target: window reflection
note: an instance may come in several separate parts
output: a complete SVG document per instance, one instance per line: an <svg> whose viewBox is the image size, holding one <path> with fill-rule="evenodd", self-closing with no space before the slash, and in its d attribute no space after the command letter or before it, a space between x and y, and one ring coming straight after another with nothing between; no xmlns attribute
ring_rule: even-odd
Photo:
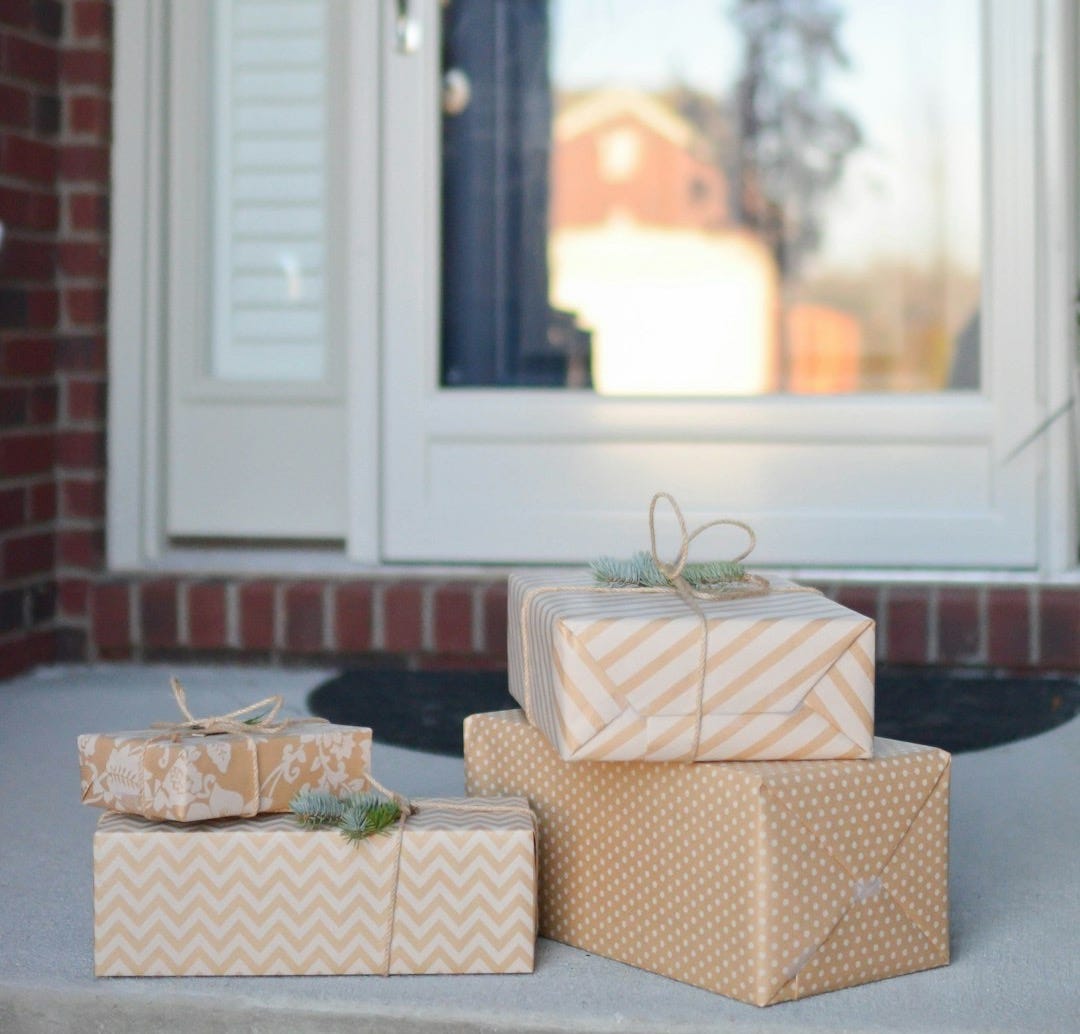
<svg viewBox="0 0 1080 1034"><path fill-rule="evenodd" d="M660 6L649 0L521 1L453 0L447 22L447 60L471 75L470 109L445 126L444 257L459 272L444 278L444 379L447 384L557 384L617 395L750 395L776 393L918 392L977 387L980 219L978 3L808 0L685 0ZM479 304L491 318L471 314Z"/></svg>

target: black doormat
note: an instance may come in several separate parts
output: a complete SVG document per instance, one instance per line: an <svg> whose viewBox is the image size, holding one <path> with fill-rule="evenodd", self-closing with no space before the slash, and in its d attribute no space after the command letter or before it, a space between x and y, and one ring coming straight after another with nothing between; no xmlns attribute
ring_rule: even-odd
<svg viewBox="0 0 1080 1034"><path fill-rule="evenodd" d="M903 668L879 667L876 688L876 733L880 736L938 746L955 753L982 749L1044 732L1066 722L1080 711L1080 680L1057 676L1018 677L970 669ZM378 742L440 754L462 756L462 722L468 714L518 707L508 692L505 672L415 672L388 670L349 670L314 689L307 701L313 713L336 723L369 726Z"/></svg>

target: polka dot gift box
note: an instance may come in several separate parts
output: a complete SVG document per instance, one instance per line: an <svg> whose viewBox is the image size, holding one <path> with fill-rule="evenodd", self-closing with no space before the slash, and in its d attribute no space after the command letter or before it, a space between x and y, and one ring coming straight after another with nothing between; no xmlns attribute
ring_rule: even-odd
<svg viewBox="0 0 1080 1034"><path fill-rule="evenodd" d="M688 764L565 762L519 710L469 716L465 724L466 781L468 794L526 796L539 818L541 833L540 932L543 936L757 1005L773 1004L948 963L948 800L951 757L942 750L878 738L868 760L704 763Z"/></svg>

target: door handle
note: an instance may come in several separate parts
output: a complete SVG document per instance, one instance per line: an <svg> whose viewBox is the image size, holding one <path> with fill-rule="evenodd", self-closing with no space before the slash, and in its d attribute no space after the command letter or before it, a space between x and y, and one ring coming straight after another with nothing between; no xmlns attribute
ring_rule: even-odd
<svg viewBox="0 0 1080 1034"><path fill-rule="evenodd" d="M395 0L395 48L398 54L409 55L416 53L419 49L421 42L421 24L419 18L414 16L412 9L412 0Z"/></svg>

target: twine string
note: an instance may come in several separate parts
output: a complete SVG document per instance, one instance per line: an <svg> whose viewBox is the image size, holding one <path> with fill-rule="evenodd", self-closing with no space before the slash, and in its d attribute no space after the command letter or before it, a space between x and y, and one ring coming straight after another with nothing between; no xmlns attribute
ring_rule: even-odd
<svg viewBox="0 0 1080 1034"><path fill-rule="evenodd" d="M561 592L611 594L639 594L675 592L698 618L700 632L694 709L695 719L691 747L681 760L696 761L701 738L708 659L708 619L700 602L738 600L783 593L820 593L817 589L798 585L775 586L762 576L747 572L740 579L696 589L683 576L691 543L706 530L721 526L735 527L745 532L748 542L744 549L731 559L730 563L740 563L756 548L756 535L749 524L733 518L718 518L707 522L690 531L681 509L671 493L659 492L652 497L649 509L650 554L655 566L668 582L669 588L606 586L557 585L532 588L525 593L519 616L519 630L522 644L523 694L522 706L529 723L535 724L532 696L528 615L530 604L538 595ZM679 529L680 543L674 562L668 563L659 557L656 529L656 509L661 500L670 505Z"/></svg>
<svg viewBox="0 0 1080 1034"><path fill-rule="evenodd" d="M527 804L503 804L496 801L434 799L422 805L386 787L369 774L367 778L370 787L398 805L400 814L395 830L395 843L393 851L393 874L387 924L384 928L381 953L382 959L380 974L384 976L389 976L392 962L393 935L397 909L405 829L408 818L429 806L434 810L463 812L479 810L491 814L528 815L532 825L535 852L538 840L538 822L535 814Z"/></svg>

